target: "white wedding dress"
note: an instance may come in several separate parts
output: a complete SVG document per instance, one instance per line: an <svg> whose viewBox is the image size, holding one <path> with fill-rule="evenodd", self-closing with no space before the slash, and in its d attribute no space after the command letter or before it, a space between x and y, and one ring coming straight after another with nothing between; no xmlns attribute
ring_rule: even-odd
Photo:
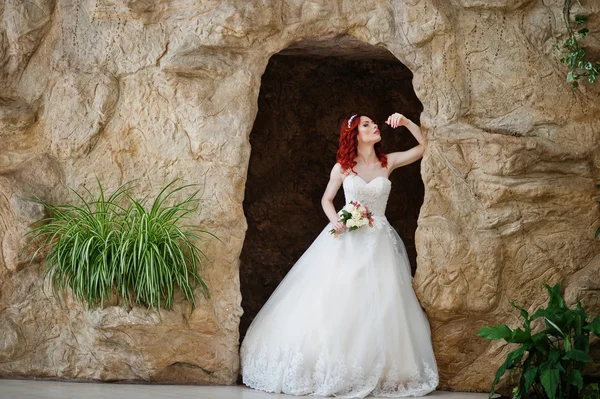
<svg viewBox="0 0 600 399"><path fill-rule="evenodd" d="M438 370L431 343L430 325L412 288L410 266L403 242L384 216L392 182L384 177L378 177L367 183L359 176L350 174L343 182L346 203L356 200L368 206L374 217L374 227L365 226L353 231L346 230L337 238L330 234L331 223L326 226L281 282L252 322L242 342L240 354L243 383L249 387L269 392L308 395L360 398L368 395L393 397L424 396L438 386Z"/></svg>

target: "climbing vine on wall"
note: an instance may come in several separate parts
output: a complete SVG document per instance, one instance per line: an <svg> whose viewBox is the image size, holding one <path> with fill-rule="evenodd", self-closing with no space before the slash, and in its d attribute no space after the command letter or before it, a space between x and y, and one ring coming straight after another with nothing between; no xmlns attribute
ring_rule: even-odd
<svg viewBox="0 0 600 399"><path fill-rule="evenodd" d="M570 70L566 79L575 89L579 86L579 79L587 77L587 79L590 84L594 83L600 71L600 61L592 61L586 57L586 50L578 44L578 39L586 37L590 30L583 25L587 22L587 17L582 15L576 15L574 21L574 27L570 15L571 7L573 0L564 0L563 7L563 17L567 30L568 37L562 46L562 51L568 51L566 56L561 58L561 62L567 65ZM561 51L561 46L557 42L556 46L557 50ZM576 1L581 5L580 0Z"/></svg>

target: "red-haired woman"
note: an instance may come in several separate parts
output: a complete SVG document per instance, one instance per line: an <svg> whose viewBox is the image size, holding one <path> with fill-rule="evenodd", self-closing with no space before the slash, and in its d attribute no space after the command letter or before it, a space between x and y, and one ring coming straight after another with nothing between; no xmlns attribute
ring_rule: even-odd
<svg viewBox="0 0 600 399"><path fill-rule="evenodd" d="M384 154L380 146L381 137L377 124L366 114L353 114L342 122L336 165L332 168L329 182L322 199L322 206L330 222L288 273L252 322L241 345L240 355L243 383L253 388L276 393L361 398L368 395L393 397L424 396L438 386L438 370L431 343L430 324L412 288L410 267L404 244L384 215L391 186L389 175L395 168L420 160L426 145L419 127L399 113L394 113L386 121L391 127L406 126L420 144L406 151ZM348 210L345 223L341 221L342 212L336 212L332 200L342 185Z"/></svg>

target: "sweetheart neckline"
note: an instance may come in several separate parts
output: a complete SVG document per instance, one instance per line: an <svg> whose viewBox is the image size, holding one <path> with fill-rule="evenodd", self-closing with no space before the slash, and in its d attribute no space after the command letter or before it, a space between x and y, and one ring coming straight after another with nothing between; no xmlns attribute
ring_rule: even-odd
<svg viewBox="0 0 600 399"><path fill-rule="evenodd" d="M345 182L349 177L354 176L358 177L367 185L368 185L374 181L379 178L382 178L390 182L392 181L388 178L384 176L378 176L367 182L360 176L356 174L354 174L345 178L344 181Z"/></svg>

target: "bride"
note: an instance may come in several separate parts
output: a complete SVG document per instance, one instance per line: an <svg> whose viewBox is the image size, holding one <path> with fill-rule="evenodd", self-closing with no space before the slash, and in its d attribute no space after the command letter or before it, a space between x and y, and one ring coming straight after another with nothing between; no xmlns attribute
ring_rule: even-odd
<svg viewBox="0 0 600 399"><path fill-rule="evenodd" d="M342 122L336 163L322 199L322 206L330 222L290 270L252 322L242 342L240 352L242 381L249 387L273 393L361 398L368 395L393 397L424 396L438 386L438 370L431 343L430 325L412 288L412 276L404 244L384 215L391 186L390 173L395 169L421 159L425 146L424 139L418 126L399 113L393 113L386 121L391 127L406 126L420 144L407 151L384 154L380 145L381 138L377 124L365 114L354 114ZM372 212L372 227L366 225L349 231L331 202L342 185L346 202L358 201Z"/></svg>

